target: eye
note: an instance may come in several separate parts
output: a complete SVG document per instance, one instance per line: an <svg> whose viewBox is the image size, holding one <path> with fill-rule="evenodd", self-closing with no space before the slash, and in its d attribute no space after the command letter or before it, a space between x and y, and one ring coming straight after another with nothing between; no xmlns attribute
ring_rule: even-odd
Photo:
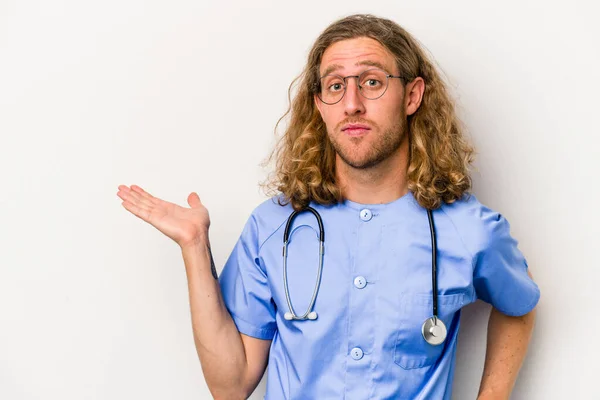
<svg viewBox="0 0 600 400"><path fill-rule="evenodd" d="M334 83L328 86L328 90L331 92L335 92L338 91L343 90L343 84L339 82L338 83Z"/></svg>
<svg viewBox="0 0 600 400"><path fill-rule="evenodd" d="M360 78L360 87L370 91L379 90L383 88L387 78L385 72L378 69L371 69L363 72Z"/></svg>
<svg viewBox="0 0 600 400"><path fill-rule="evenodd" d="M345 89L345 83L341 77L337 75L325 75L321 80L321 86L324 92L332 93L336 93L341 92Z"/></svg>
<svg viewBox="0 0 600 400"><path fill-rule="evenodd" d="M371 77L366 79L365 79L361 85L361 86L372 89L373 88L377 88L381 86L382 84L382 82L375 78Z"/></svg>

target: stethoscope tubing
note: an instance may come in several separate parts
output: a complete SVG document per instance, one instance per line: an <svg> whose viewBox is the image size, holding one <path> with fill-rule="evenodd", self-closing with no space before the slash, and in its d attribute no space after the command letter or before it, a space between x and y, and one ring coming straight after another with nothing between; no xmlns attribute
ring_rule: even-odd
<svg viewBox="0 0 600 400"><path fill-rule="evenodd" d="M314 306L321 281L324 255L324 232L323 223L320 215L314 208L307 206L306 208L293 211L287 221L284 233L283 258L283 275L285 295L289 311L284 314L285 320L313 320L317 318L317 313L311 310ZM290 298L287 274L287 258L289 238L291 226L295 218L304 211L308 211L312 213L317 220L319 227L319 264L315 286L310 303L306 311L302 316L298 316L295 312ZM430 231L432 252L432 316L423 323L422 330L422 335L427 342L433 345L438 345L444 342L447 334L446 328L443 322L438 319L438 298L437 275L437 245L434 221L431 209L427 209Z"/></svg>
<svg viewBox="0 0 600 400"><path fill-rule="evenodd" d="M316 317L316 313L312 313L315 318L309 318L313 308L319 288L321 280L324 254L324 232L323 223L319 213L312 207L309 206L301 210L295 210L288 219L284 233L283 259L284 259L283 271L284 287L286 299L290 313L286 313L286 319L300 320L311 319L315 319ZM289 294L289 289L287 277L287 253L289 240L289 236L291 225L296 216L304 211L309 211L316 217L319 227L319 264L315 286L311 300L306 312L302 316L298 316L295 311L291 302L291 298Z"/></svg>
<svg viewBox="0 0 600 400"><path fill-rule="evenodd" d="M438 314L438 300L437 277L437 247L435 227L431 209L427 209L430 230L432 249L432 276L433 308L433 315L437 320Z"/></svg>

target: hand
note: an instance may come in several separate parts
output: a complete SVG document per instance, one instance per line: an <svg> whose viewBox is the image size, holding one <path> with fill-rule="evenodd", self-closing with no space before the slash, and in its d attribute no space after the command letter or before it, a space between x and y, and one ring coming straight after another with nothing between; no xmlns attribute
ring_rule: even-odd
<svg viewBox="0 0 600 400"><path fill-rule="evenodd" d="M188 196L187 201L191 208L186 208L160 199L151 195L138 186L134 185L130 188L124 185L120 185L117 195L123 200L122 205L133 214L152 225L164 234L173 240L182 248L200 242L208 233L210 222L208 211L202 204L198 195L194 191Z"/></svg>

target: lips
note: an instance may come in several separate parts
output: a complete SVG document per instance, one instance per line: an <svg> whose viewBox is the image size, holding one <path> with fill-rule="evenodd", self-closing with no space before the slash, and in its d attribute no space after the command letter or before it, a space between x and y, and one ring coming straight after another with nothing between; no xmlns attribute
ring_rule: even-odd
<svg viewBox="0 0 600 400"><path fill-rule="evenodd" d="M360 129L368 130L371 128L367 125L361 124L347 124L342 127L342 131L345 131L349 129L351 130Z"/></svg>
<svg viewBox="0 0 600 400"><path fill-rule="evenodd" d="M342 132L343 132L352 136L355 136L364 134L370 130L370 128L368 125L360 124L347 124L342 127Z"/></svg>

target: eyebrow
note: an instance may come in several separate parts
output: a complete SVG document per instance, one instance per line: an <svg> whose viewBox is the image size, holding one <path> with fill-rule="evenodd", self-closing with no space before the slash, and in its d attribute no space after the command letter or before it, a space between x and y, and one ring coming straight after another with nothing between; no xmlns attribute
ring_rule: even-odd
<svg viewBox="0 0 600 400"><path fill-rule="evenodd" d="M387 68L385 67L380 63L376 61L366 60L355 63L355 66L365 65L368 66L373 66L381 69L387 72ZM322 76L328 75L329 74L339 69L344 69L344 66L343 66L339 64L332 64L326 68Z"/></svg>

